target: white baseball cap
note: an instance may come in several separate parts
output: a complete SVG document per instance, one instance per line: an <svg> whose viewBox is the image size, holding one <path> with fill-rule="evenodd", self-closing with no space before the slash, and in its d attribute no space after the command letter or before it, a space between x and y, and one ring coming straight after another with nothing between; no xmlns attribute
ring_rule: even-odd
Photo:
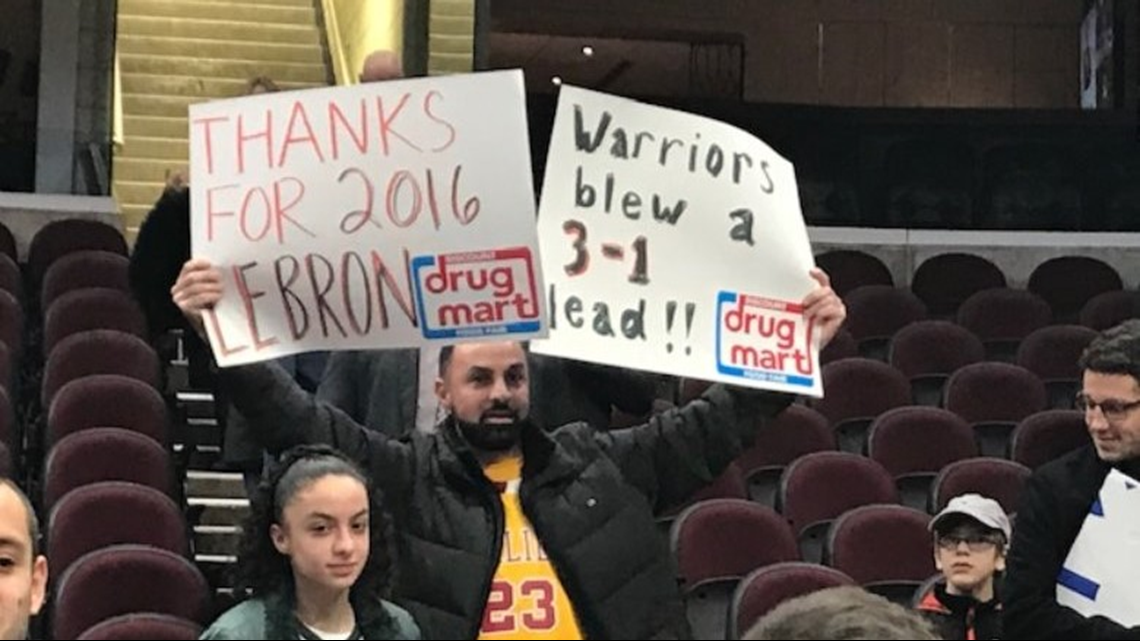
<svg viewBox="0 0 1140 641"><path fill-rule="evenodd" d="M970 517L988 527L1001 531L1008 543L1011 537L1011 527L1010 522L1004 510L998 502L990 498L974 493L969 493L955 497L949 501L946 507L931 520L929 527L930 531L936 531L940 524L955 515L962 515Z"/></svg>

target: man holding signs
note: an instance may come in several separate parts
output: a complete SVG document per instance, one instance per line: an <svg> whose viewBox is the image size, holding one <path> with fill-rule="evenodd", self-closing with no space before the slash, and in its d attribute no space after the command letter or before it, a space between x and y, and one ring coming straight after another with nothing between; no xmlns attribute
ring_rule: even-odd
<svg viewBox="0 0 1140 641"><path fill-rule="evenodd" d="M1084 381L1076 405L1083 410L1092 444L1043 466L1030 478L1017 513L1003 598L1005 609L1004 628L1008 639L1140 639L1140 600L1136 583L1140 562L1140 320L1131 320L1102 333L1088 346L1080 361Z"/></svg>
<svg viewBox="0 0 1140 641"><path fill-rule="evenodd" d="M299 391L292 381L272 366L246 365L222 371L239 409L273 452L301 443L329 443L363 464L384 491L398 531L399 573L394 597L413 614L427 638L683 638L689 635L671 558L656 529L655 510L678 504L715 478L753 440L760 419L773 416L791 402L791 396L717 385L683 408L669 411L633 428L600 433L579 421L546 433L532 418L530 372L525 348L517 341L491 342L485 333L481 341L443 348L435 391L446 414L434 433L415 432L399 440L365 428L343 412ZM205 259L188 261L173 291L174 301L199 327L228 301L245 298L239 281L230 282ZM796 288L794 322L810 328L813 349L829 342L846 315L825 274L805 265L795 280L815 284ZM375 335L372 346L393 344ZM484 282L494 289L496 277L488 273ZM451 338L479 336L460 331Z"/></svg>
<svg viewBox="0 0 1140 641"><path fill-rule="evenodd" d="M530 401L526 353L518 342L461 344L445 350L437 390L447 416L435 434L414 433L398 441L364 428L339 411L298 390L294 382L274 367L253 365L222 371L239 409L273 452L301 443L330 443L364 465L385 493L399 533L399 580L394 594L430 638L663 638L689 636L669 554L656 529L653 510L678 504L717 476L754 438L758 417L775 415L793 398L714 385L702 398L634 428L600 433L579 422L546 434L528 419ZM190 261L174 289L175 302L194 319L221 299L223 292L218 271L201 261ZM820 273L821 286L803 300L805 314L826 344L845 318L841 304Z"/></svg>

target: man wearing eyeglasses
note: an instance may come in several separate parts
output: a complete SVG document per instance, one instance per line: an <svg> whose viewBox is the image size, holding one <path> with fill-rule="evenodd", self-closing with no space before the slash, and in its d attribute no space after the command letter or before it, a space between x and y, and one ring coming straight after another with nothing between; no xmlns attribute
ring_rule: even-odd
<svg viewBox="0 0 1140 641"><path fill-rule="evenodd" d="M1039 468L1027 483L1017 515L1004 592L1004 628L1007 639L1140 639L1140 627L1126 625L1104 616L1086 616L1058 602L1058 591L1073 582L1072 572L1063 567L1080 532L1098 500L1098 494L1113 468L1133 479L1140 479L1140 320L1130 320L1097 336L1081 356L1082 390L1077 399L1077 407L1082 410L1093 443ZM1077 577L1075 588L1095 600L1097 584L1088 577ZM1136 586L1132 601L1140 615L1140 583ZM1119 552L1106 548L1103 554L1115 557ZM1120 562L1133 562L1120 554Z"/></svg>

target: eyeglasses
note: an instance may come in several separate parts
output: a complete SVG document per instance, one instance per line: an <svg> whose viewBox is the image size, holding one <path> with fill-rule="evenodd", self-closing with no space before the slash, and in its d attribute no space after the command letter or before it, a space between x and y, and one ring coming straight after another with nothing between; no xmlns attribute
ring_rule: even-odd
<svg viewBox="0 0 1140 641"><path fill-rule="evenodd" d="M937 536L937 543L940 548L947 551L956 550L961 543L965 542L971 552L978 553L987 551L994 548L1001 543L1001 539L993 535L985 534L947 534Z"/></svg>
<svg viewBox="0 0 1140 641"><path fill-rule="evenodd" d="M1075 407L1079 410L1086 413L1099 408L1106 420L1112 422L1118 422L1126 419L1130 412L1140 406L1140 400L1130 402L1117 399L1107 399L1098 403L1091 400L1083 393L1078 393L1075 399Z"/></svg>

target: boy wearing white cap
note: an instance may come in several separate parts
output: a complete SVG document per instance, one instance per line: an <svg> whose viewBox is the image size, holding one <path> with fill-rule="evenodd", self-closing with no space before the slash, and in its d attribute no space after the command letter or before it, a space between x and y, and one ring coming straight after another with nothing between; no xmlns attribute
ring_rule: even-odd
<svg viewBox="0 0 1140 641"><path fill-rule="evenodd" d="M934 536L935 564L945 579L938 583L920 599L916 607L933 622L943 639L1002 639L1000 602L995 590L994 574L1005 570L1005 553L1011 533L1011 526L1003 508L996 501L978 494L964 494L952 499L929 524Z"/></svg>

